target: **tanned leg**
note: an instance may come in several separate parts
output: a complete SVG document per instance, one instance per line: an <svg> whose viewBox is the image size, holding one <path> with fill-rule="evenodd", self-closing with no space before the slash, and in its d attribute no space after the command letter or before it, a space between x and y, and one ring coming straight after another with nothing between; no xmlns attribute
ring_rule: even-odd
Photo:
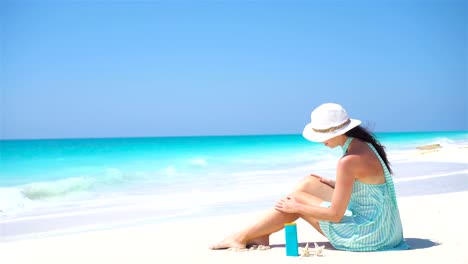
<svg viewBox="0 0 468 264"><path fill-rule="evenodd" d="M262 244L266 245L269 241L269 235L284 228L284 223L296 221L301 215L281 212L274 209L271 209L254 224L228 237L219 243L211 246L211 249L241 248L245 248L248 243ZM314 203L319 203L325 200L330 202L334 190L329 186L320 182L316 177L310 176L306 176L298 185L294 190L292 194L297 198L306 199ZM321 233L318 221L309 217L303 218Z"/></svg>
<svg viewBox="0 0 468 264"><path fill-rule="evenodd" d="M290 214L281 212L274 209L270 209L266 214L261 217L258 221L239 232L232 235L228 237L219 243L211 246L210 248L213 249L240 248L245 248L247 244L256 244L269 245L269 235L282 229L285 223L295 221L299 216L295 214Z"/></svg>

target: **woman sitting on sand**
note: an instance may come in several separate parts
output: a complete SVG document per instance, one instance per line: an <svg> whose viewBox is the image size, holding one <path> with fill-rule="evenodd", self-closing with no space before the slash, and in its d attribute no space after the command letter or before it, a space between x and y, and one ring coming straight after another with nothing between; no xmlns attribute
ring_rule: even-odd
<svg viewBox="0 0 468 264"><path fill-rule="evenodd" d="M210 249L243 248L251 244L269 245L269 235L283 228L285 223L292 222L302 218L309 223L319 232L325 236L336 249L352 251L371 251L409 248L403 239L402 227L392 178L390 165L383 147L370 132L360 126L361 121L348 118L347 112L339 104L327 103L319 106L311 113L311 123L307 124L302 135L307 139L314 142L322 142L326 146L332 148L341 146L343 150L343 155L338 162L336 176L336 182L313 174L304 178L291 194L279 200L269 212L254 224L228 237L216 245L212 245Z"/></svg>

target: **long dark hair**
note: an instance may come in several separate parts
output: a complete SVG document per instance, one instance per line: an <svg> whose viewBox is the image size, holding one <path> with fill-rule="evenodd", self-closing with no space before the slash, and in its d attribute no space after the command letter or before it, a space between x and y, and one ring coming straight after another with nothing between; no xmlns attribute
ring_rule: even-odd
<svg viewBox="0 0 468 264"><path fill-rule="evenodd" d="M363 141L370 143L374 146L377 151L379 155L383 160L390 173L392 173L391 167L390 166L390 162L388 161L384 146L378 141L372 133L365 128L359 125L345 133L346 136L351 137L357 138Z"/></svg>

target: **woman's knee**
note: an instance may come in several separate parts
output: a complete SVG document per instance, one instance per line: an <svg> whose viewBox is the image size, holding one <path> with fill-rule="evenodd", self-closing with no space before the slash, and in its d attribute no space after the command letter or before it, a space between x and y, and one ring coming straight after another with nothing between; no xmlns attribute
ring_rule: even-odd
<svg viewBox="0 0 468 264"><path fill-rule="evenodd" d="M316 177L311 175L307 175L300 181L298 186L297 189L298 190L306 190L313 186L318 186L322 184L324 184L320 182L320 179Z"/></svg>
<svg viewBox="0 0 468 264"><path fill-rule="evenodd" d="M297 190L295 191L294 191L288 195L289 198L294 199L298 202L301 203L308 203L310 198L312 195L303 191Z"/></svg>
<svg viewBox="0 0 468 264"><path fill-rule="evenodd" d="M304 192L310 194L311 194L320 198L327 201L330 201L333 193L333 189L329 186L326 184L322 183L318 177L308 175L303 178L300 182L296 188L293 193L300 192Z"/></svg>

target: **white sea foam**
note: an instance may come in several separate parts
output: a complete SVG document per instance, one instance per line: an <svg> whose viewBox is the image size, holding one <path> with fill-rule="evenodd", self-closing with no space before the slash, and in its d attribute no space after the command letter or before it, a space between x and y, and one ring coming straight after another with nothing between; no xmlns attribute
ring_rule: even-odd
<svg viewBox="0 0 468 264"><path fill-rule="evenodd" d="M171 166L173 165L166 167L165 170L165 174L168 176L172 176L176 174L177 172L176 168L174 167L176 166Z"/></svg>
<svg viewBox="0 0 468 264"><path fill-rule="evenodd" d="M428 175L424 175L412 177L396 178L394 180L395 183L400 182L417 181L435 178L451 176L451 175L455 175L464 174L468 175L468 170L459 170L461 171L456 171L446 172Z"/></svg>
<svg viewBox="0 0 468 264"><path fill-rule="evenodd" d="M280 169L278 170L258 170L244 171L231 173L232 176L236 177L240 176L244 177L259 176L268 176L281 174L285 174L291 172L288 170L284 169Z"/></svg>
<svg viewBox="0 0 468 264"><path fill-rule="evenodd" d="M435 138L426 145L436 144L440 144L442 146L451 146L456 145L456 141L450 139L445 137L437 137L439 138Z"/></svg>
<svg viewBox="0 0 468 264"><path fill-rule="evenodd" d="M208 162L207 159L201 158L197 158L189 160L189 163L193 165L202 166L208 166Z"/></svg>
<svg viewBox="0 0 468 264"><path fill-rule="evenodd" d="M68 195L72 193L76 193L88 191L95 183L95 179L88 177L76 177L56 181L48 182L37 182L33 183L23 186L21 191L26 198L33 200L45 199L62 196Z"/></svg>
<svg viewBox="0 0 468 264"><path fill-rule="evenodd" d="M8 213L14 212L19 210L24 209L28 201L25 198L21 193L21 192L18 188L10 187L12 188L9 187L5 188L0 188L0 210L2 215L6 215Z"/></svg>

